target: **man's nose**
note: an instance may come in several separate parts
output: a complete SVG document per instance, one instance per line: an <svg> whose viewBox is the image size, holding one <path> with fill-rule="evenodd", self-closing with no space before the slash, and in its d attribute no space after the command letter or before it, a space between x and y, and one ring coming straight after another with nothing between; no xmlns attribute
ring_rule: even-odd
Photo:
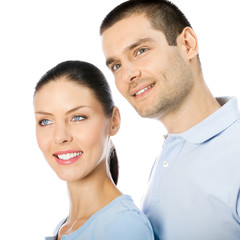
<svg viewBox="0 0 240 240"><path fill-rule="evenodd" d="M133 81L139 78L140 78L141 74L140 68L133 63L128 62L123 65L122 66L122 77L125 82L129 82L128 83Z"/></svg>

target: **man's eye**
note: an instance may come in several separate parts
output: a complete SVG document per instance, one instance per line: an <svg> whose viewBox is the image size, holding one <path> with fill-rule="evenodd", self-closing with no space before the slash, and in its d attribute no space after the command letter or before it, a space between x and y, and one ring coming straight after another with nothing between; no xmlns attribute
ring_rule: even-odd
<svg viewBox="0 0 240 240"><path fill-rule="evenodd" d="M116 64L112 66L112 70L113 72L119 69L121 65L120 64Z"/></svg>
<svg viewBox="0 0 240 240"><path fill-rule="evenodd" d="M139 55L149 50L146 48L142 48L140 49L136 52L136 55Z"/></svg>
<svg viewBox="0 0 240 240"><path fill-rule="evenodd" d="M85 116L77 115L73 117L72 120L72 121L76 122L81 121L87 118Z"/></svg>
<svg viewBox="0 0 240 240"><path fill-rule="evenodd" d="M40 126L46 126L51 124L52 122L51 121L47 119L42 119L44 120L40 120L39 123Z"/></svg>

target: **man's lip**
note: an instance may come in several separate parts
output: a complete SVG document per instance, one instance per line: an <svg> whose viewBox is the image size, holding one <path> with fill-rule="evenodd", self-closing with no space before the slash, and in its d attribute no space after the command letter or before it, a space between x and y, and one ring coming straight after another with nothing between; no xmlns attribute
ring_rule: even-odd
<svg viewBox="0 0 240 240"><path fill-rule="evenodd" d="M143 84L140 84L136 87L130 91L130 96L135 97L137 93L145 88L146 88L154 84L155 86L155 83L147 83Z"/></svg>

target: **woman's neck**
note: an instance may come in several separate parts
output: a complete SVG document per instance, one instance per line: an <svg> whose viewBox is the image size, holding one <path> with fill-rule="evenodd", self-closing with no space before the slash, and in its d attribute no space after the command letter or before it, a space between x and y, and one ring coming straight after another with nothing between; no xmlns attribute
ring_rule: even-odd
<svg viewBox="0 0 240 240"><path fill-rule="evenodd" d="M116 187L106 172L101 171L100 173L94 173L79 181L73 182L68 182L68 188L70 205L69 212L69 218L68 220L72 221L79 218L88 218L96 212L105 206L117 197L121 195L121 193Z"/></svg>
<svg viewBox="0 0 240 240"><path fill-rule="evenodd" d="M61 228L58 234L58 239L61 239L62 235L67 235L75 231L85 223L93 214L97 212L108 204L116 198L122 194L117 188L112 181L108 175L106 171L98 171L100 172L95 172L78 181L70 182L67 183L68 189L70 206L69 207L69 215L67 220Z"/></svg>

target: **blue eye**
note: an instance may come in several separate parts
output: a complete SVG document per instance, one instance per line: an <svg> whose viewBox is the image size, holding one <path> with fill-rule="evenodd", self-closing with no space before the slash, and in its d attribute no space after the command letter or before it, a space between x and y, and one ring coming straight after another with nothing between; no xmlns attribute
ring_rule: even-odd
<svg viewBox="0 0 240 240"><path fill-rule="evenodd" d="M142 48L140 49L136 52L136 55L139 55L149 50L146 48Z"/></svg>
<svg viewBox="0 0 240 240"><path fill-rule="evenodd" d="M81 121L87 118L85 116L77 115L73 117L72 120L72 121L76 122Z"/></svg>
<svg viewBox="0 0 240 240"><path fill-rule="evenodd" d="M42 119L44 120L39 121L39 125L42 126L46 126L51 124L52 122L51 121L47 119Z"/></svg>
<svg viewBox="0 0 240 240"><path fill-rule="evenodd" d="M120 64L116 64L112 66L112 70L113 72L119 69L121 65Z"/></svg>

